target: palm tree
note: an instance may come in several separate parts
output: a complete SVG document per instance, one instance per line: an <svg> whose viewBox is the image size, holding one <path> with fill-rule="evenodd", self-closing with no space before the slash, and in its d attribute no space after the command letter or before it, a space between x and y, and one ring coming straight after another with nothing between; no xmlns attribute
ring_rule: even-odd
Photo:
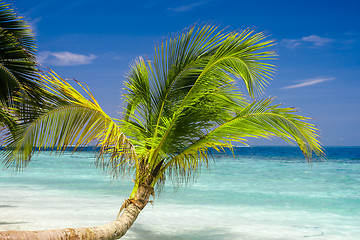
<svg viewBox="0 0 360 240"><path fill-rule="evenodd" d="M19 96L19 91L36 101L39 97L41 90L37 83L37 72L35 55L36 47L34 34L28 24L9 7L10 6L1 0L0 5L0 108L0 131L6 129L12 131L16 123L16 117L8 111L14 103L13 98ZM36 91L29 91L30 88Z"/></svg>
<svg viewBox="0 0 360 240"><path fill-rule="evenodd" d="M79 83L87 93L85 97L53 72L40 76L43 86L51 97L44 99L45 104L40 108L27 102L27 113L23 124L16 132L14 139L7 139L8 148L4 158L5 166L25 166L37 149L41 150L45 148L62 152L70 145L75 145L77 149L95 139L101 147L97 155L97 164L115 176L122 174L134 174L134 187L129 197L124 203L116 220L106 225L90 228L65 229L31 232L1 232L0 237L18 237L33 239L37 237L72 238L114 239L123 236L131 226L156 190L160 190L167 178L172 178L179 182L187 182L202 165L208 165L214 151L223 152L227 149L232 149L233 143L246 144L247 138L266 138L277 136L288 142L294 142L299 146L306 158L310 160L313 154L322 155L322 149L317 139L317 129L311 124L307 122L308 118L297 115L295 109L282 107L274 103L272 98L253 100L257 93L261 93L274 71L274 66L267 62L274 57L274 52L269 50L276 43L267 39L264 33L256 33L251 30L229 32L219 31L213 26L206 25L198 27L194 26L163 42L155 48L154 60L137 59L133 64L125 82L124 107L123 118L119 120L109 117L101 108L86 86ZM245 84L242 92L235 79L239 79ZM244 91L251 97L245 98ZM36 120L26 121L27 118Z"/></svg>

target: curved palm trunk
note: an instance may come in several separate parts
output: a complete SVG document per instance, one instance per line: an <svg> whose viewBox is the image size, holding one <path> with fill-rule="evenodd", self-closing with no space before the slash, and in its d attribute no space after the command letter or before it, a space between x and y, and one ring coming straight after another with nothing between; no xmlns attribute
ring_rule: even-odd
<svg viewBox="0 0 360 240"><path fill-rule="evenodd" d="M0 232L0 240L13 240L17 239L28 240L45 240L49 239L54 240L63 240L67 239L71 240L84 239L88 240L93 239L110 239L117 239L125 235L125 234L135 221L141 211L146 205L152 192L152 188L144 186L139 186L137 193L137 200L131 200L122 213L115 221L100 226L92 227L74 228L58 229L34 231L6 231Z"/></svg>
<svg viewBox="0 0 360 240"><path fill-rule="evenodd" d="M35 231L10 231L0 232L0 239L9 240L17 239L32 240L43 240L50 239L54 240L61 239L116 239L122 237L132 225L136 219L141 210L135 205L131 204L126 207L122 215L118 219L114 221L101 226L82 228L74 228L58 229Z"/></svg>

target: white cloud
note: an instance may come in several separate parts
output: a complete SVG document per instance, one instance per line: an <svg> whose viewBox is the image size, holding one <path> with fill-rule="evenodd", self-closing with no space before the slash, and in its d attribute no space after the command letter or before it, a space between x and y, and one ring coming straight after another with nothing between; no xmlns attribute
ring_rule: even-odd
<svg viewBox="0 0 360 240"><path fill-rule="evenodd" d="M332 41L332 39L326 38L321 37L316 35L311 35L307 37L303 37L300 39L304 42L309 42L314 44L314 46L322 46Z"/></svg>
<svg viewBox="0 0 360 240"><path fill-rule="evenodd" d="M299 40L295 39L284 39L280 42L283 43L286 47L291 48L295 48L301 45L301 42Z"/></svg>
<svg viewBox="0 0 360 240"><path fill-rule="evenodd" d="M317 35L309 35L311 36L306 36L299 39L283 39L281 42L286 46L289 48L295 48L299 46L304 45L312 47L320 47L325 45L328 43L333 41L333 39L328 38L324 38Z"/></svg>
<svg viewBox="0 0 360 240"><path fill-rule="evenodd" d="M180 6L181 7L170 8L168 8L166 9L172 11L177 12L182 12L189 11L196 7L200 5L202 5L206 3L206 1L201 1L203 2L196 2L192 4Z"/></svg>
<svg viewBox="0 0 360 240"><path fill-rule="evenodd" d="M72 66L88 64L92 63L92 60L96 59L97 56L96 56L92 54L88 55L89 56L85 55L77 54L69 52L55 52L45 51L39 53L37 58L38 62L44 65L61 66Z"/></svg>
<svg viewBox="0 0 360 240"><path fill-rule="evenodd" d="M332 77L328 78L322 77L316 77L318 78L314 78L303 80L302 79L301 83L281 88L283 89L287 89L298 88L305 87L316 84L327 81L333 80L336 79Z"/></svg>

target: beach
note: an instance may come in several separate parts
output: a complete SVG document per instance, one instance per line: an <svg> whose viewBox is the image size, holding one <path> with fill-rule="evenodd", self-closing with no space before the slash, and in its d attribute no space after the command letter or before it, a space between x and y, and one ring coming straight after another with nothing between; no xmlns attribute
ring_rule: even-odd
<svg viewBox="0 0 360 240"><path fill-rule="evenodd" d="M153 204L148 204L132 227L123 239L248 239L254 240L267 239L337 239L356 240L360 234L360 194L360 147L326 147L327 161L308 163L296 147L255 147L235 149L235 158L230 154L223 156L216 155L210 170L203 169L193 184L174 188L169 180L160 195L156 195ZM0 230L36 230L54 228L93 226L107 223L114 220L123 202L129 195L132 189L131 176L112 181L101 169L96 169L94 165L94 152L73 153L67 152L59 157L46 152L34 157L31 163L23 172L15 174L11 169L0 172Z"/></svg>

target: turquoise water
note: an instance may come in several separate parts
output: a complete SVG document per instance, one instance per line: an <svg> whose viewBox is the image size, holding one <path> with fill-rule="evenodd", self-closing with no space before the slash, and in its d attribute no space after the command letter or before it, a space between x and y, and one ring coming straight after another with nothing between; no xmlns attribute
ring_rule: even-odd
<svg viewBox="0 0 360 240"><path fill-rule="evenodd" d="M215 163L211 165L210 171L203 169L196 182L185 187L174 188L170 181L159 196L156 196L153 205L148 204L124 239L248 239L254 240L271 239L359 239L360 233L360 147L326 147L327 162L315 162L308 164L302 155L295 147L253 147L253 148L236 148L235 156L215 156ZM15 174L12 170L0 171L0 230L33 230L49 228L91 226L105 223L114 220L122 203L128 196L132 187L131 178L127 177L113 181L93 165L94 152L73 153L66 153L60 157L43 153L33 158L31 164L23 172Z"/></svg>

